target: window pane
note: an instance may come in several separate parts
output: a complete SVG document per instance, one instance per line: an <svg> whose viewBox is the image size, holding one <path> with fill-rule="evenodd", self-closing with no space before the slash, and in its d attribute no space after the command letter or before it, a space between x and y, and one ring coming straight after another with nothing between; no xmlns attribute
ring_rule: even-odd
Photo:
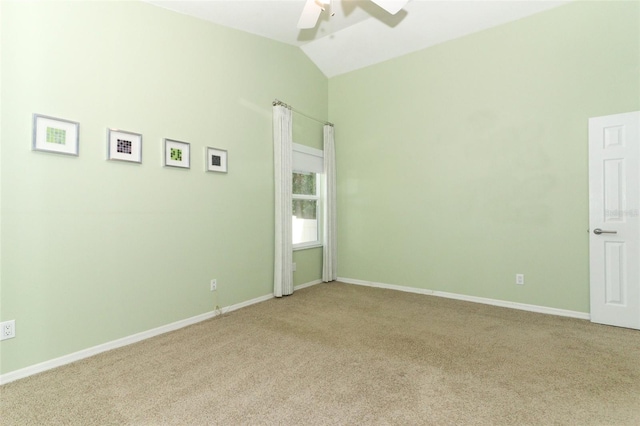
<svg viewBox="0 0 640 426"><path fill-rule="evenodd" d="M292 190L293 194L308 195L316 195L316 173L310 173L294 172L293 175L292 186Z"/></svg>
<svg viewBox="0 0 640 426"><path fill-rule="evenodd" d="M308 242L318 241L317 200L293 200L293 213L292 224L293 244Z"/></svg>

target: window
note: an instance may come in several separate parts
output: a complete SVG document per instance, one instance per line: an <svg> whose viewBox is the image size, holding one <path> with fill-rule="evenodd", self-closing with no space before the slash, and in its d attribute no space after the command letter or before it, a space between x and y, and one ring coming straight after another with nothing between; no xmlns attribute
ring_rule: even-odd
<svg viewBox="0 0 640 426"><path fill-rule="evenodd" d="M319 231L319 206L318 175L315 173L293 171L293 189L292 212L293 218L292 223L293 227L292 231L294 248L303 246L320 244Z"/></svg>
<svg viewBox="0 0 640 426"><path fill-rule="evenodd" d="M322 151L297 144L294 144L293 159L292 192L292 237L293 248L297 249L321 246L321 215L322 201L320 184L323 168L323 160Z"/></svg>

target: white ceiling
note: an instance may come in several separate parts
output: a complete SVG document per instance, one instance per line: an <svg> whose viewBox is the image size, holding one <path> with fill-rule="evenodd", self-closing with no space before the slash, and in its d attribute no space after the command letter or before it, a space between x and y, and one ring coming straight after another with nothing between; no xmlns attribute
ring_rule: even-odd
<svg viewBox="0 0 640 426"><path fill-rule="evenodd" d="M390 15L369 0L333 0L330 11L336 14L332 17L324 11L316 28L309 30L299 30L296 26L306 0L145 0L155 5L230 27L300 47L328 78L361 68L488 28L511 21L568 3L568 0L412 0L397 15Z"/></svg>

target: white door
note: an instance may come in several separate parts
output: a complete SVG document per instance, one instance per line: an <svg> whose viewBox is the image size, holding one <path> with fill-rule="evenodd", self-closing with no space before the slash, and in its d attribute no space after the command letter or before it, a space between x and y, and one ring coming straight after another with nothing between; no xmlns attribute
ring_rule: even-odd
<svg viewBox="0 0 640 426"><path fill-rule="evenodd" d="M640 111L593 118L589 120L590 265L590 294L591 318L593 322L631 328L640 330Z"/></svg>

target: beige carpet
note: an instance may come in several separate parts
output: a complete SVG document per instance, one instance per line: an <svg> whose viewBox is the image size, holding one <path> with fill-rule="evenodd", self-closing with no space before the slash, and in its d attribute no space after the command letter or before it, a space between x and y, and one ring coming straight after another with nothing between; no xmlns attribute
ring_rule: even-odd
<svg viewBox="0 0 640 426"><path fill-rule="evenodd" d="M254 305L189 327L0 387L2 425L219 424L422 424L445 425L489 424L496 425L640 425L640 331L595 325L589 322L394 291L333 283L313 286L291 296Z"/></svg>

